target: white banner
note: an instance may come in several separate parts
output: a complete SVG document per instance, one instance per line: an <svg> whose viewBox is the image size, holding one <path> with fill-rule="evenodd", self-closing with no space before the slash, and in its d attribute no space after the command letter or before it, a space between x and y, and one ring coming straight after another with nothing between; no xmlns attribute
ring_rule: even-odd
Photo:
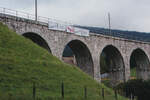
<svg viewBox="0 0 150 100"><path fill-rule="evenodd" d="M76 27L63 24L60 24L56 22L50 22L49 20L48 27L49 29L54 30L65 31L69 33L73 33L77 35L84 36L89 36L89 30L85 29L79 28Z"/></svg>
<svg viewBox="0 0 150 100"><path fill-rule="evenodd" d="M84 36L89 36L89 30L75 27L71 26L68 26L67 28L67 32L73 33L77 35Z"/></svg>
<svg viewBox="0 0 150 100"><path fill-rule="evenodd" d="M67 26L67 32L70 33L75 33L75 27L71 26Z"/></svg>
<svg viewBox="0 0 150 100"><path fill-rule="evenodd" d="M76 28L75 26L75 34L82 36L89 36L89 30L80 28Z"/></svg>
<svg viewBox="0 0 150 100"><path fill-rule="evenodd" d="M49 20L48 27L49 29L62 31L66 31L66 29L67 25L56 23L58 22L50 22Z"/></svg>

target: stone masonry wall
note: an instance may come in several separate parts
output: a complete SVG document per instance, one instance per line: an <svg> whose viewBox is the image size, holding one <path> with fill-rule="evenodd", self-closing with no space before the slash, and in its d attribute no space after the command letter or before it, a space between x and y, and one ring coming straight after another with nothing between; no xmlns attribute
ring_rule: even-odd
<svg viewBox="0 0 150 100"><path fill-rule="evenodd" d="M7 26L18 34L21 35L25 33L32 32L37 34L41 36L48 44L51 50L52 54L62 60L62 54L65 47L70 41L75 40L79 40L83 42L88 48L91 54L93 60L94 72L94 78L98 81L100 81L100 56L102 51L106 46L111 45L112 45L117 48L120 52L122 56L124 62L125 70L125 80L128 80L130 76L130 57L133 51L134 50L138 48L142 49L145 52L149 59L150 59L150 44L148 43L141 42L128 40L126 39L116 38L108 36L101 35L97 35L93 33L90 33L90 36L88 37L77 36L77 35L71 33L63 32L59 31L49 30L47 24L45 23L37 22L29 20L18 18L11 16L5 16L1 14L0 15L0 22L1 22L7 25ZM150 67L149 65L148 67ZM148 75L150 75L149 73Z"/></svg>

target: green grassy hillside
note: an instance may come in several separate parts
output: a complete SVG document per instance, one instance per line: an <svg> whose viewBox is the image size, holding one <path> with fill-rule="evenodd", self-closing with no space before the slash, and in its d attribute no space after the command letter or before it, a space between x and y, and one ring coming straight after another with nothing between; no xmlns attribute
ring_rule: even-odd
<svg viewBox="0 0 150 100"><path fill-rule="evenodd" d="M83 100L84 96L84 86L88 87L87 88L87 96L88 100L101 100L102 98L101 93L101 89L105 87L105 100L115 100L113 91L107 88L102 84L99 84L86 74L76 67L71 66L63 63L55 57L53 56L44 49L35 44L31 41L27 39L22 36L20 36L10 30L4 25L0 23L0 99L3 100L32 100L32 89L33 83L35 83L37 88L36 89L36 98L38 98L38 100L53 100L51 99L57 100L61 98L61 85L62 81L64 82L65 96L66 100ZM125 100L124 98L119 96L119 100Z"/></svg>

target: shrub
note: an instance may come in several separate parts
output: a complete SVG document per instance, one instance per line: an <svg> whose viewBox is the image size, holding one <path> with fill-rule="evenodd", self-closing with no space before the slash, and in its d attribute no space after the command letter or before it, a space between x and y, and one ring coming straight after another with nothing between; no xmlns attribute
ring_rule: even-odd
<svg viewBox="0 0 150 100"><path fill-rule="evenodd" d="M120 85L116 86L116 88L119 92L120 94L126 96L126 97L130 97L132 93L133 96L137 96L138 100L148 100L149 97L150 99L150 94L149 96L150 92L150 80L146 81L145 81L141 79L137 79L135 80L129 80L128 82L119 84Z"/></svg>

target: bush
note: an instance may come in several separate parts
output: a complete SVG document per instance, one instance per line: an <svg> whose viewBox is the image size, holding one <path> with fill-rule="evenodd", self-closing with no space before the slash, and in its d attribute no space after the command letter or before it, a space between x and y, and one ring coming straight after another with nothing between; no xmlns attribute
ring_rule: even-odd
<svg viewBox="0 0 150 100"><path fill-rule="evenodd" d="M147 98L150 98L150 94L149 96L150 92L150 80L146 81L139 79L135 79L137 80L129 80L128 82L119 84L116 88L119 92L121 94L127 97L130 97L132 93L133 96L137 96L138 100L150 100Z"/></svg>

